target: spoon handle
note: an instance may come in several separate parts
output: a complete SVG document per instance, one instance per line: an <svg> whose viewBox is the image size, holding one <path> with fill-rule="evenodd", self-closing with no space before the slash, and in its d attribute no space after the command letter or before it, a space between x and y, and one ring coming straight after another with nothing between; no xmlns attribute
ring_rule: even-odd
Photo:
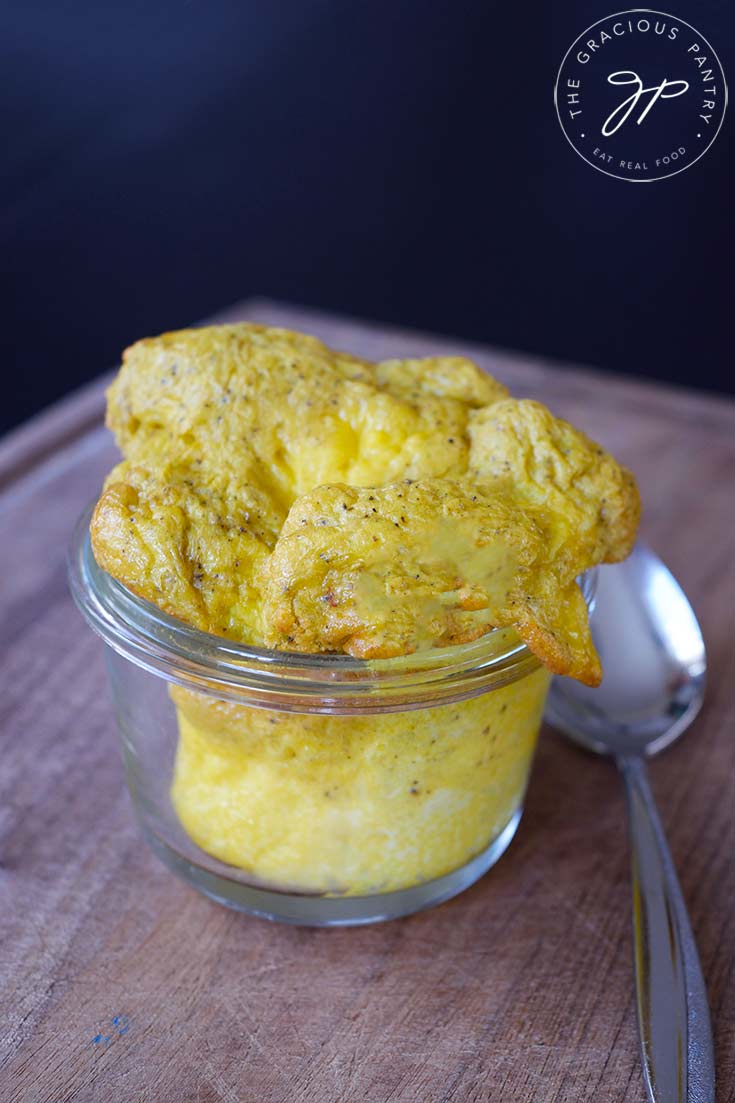
<svg viewBox="0 0 735 1103"><path fill-rule="evenodd" d="M713 1103L715 1079L713 1044L706 990L698 954L685 903L649 784L644 758L637 756L620 756L617 761L626 789L632 857L633 897L633 930L638 1022L645 1081L652 1103Z"/></svg>

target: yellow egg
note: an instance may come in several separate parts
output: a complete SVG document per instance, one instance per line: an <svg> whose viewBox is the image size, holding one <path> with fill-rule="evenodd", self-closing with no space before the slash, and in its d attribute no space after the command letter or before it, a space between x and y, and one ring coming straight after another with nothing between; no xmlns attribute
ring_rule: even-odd
<svg viewBox="0 0 735 1103"><path fill-rule="evenodd" d="M244 323L177 332L139 342L126 352L122 369L109 391L108 420L125 458L107 478L90 529L98 563L136 593L193 627L243 643L301 652L343 652L368 660L468 642L498 627L516 632L548 669L464 703L388 715L347 717L282 714L258 710L175 689L180 735L172 797L182 825L201 848L264 883L309 891L360 894L403 887L447 873L484 849L512 817L521 800L551 670L597 685L602 675L577 577L598 563L622 559L632 547L640 511L634 479L607 452L536 402L518 399L463 357L370 362L330 350L314 337Z"/></svg>
<svg viewBox="0 0 735 1103"><path fill-rule="evenodd" d="M172 793L173 804L183 826L195 843L220 861L247 871L256 882L275 888L344 895L365 895L405 888L449 873L483 850L500 834L522 802L550 675L543 668L514 684L457 704L386 715L344 716L297 715L253 709L175 689L180 734Z"/></svg>

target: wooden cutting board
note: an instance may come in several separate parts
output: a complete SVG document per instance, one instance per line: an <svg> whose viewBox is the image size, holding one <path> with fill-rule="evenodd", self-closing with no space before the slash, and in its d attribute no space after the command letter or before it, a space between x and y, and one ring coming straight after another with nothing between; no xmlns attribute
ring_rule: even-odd
<svg viewBox="0 0 735 1103"><path fill-rule="evenodd" d="M629 872L622 793L613 767L544 733L521 828L507 856L471 890L438 909L402 921L355 930L305 930L269 924L223 909L196 894L160 866L138 836L122 775L100 643L83 623L66 592L64 556L72 525L117 458L104 425L102 379L0 442L0 596L2 751L0 815L1 904L0 1098L15 1103L195 1103L447 1103L645 1100L637 1052L631 961ZM691 597L705 633L711 672L706 706L689 736L652 765L653 781L699 944L715 1024L720 1101L735 1099L734 905L735 749L734 541L735 405L722 399L565 368L535 360L257 300L224 314L312 331L336 346L374 358L456 351L469 354L522 395L534 395L593 435L638 473L644 501L643 534L663 555Z"/></svg>

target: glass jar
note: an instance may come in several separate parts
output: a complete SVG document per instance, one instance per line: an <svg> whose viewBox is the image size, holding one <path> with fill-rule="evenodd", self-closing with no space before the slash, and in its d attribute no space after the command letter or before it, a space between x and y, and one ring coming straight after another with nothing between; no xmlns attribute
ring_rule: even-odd
<svg viewBox="0 0 735 1103"><path fill-rule="evenodd" d="M103 639L130 793L146 838L165 864L212 899L263 917L311 925L353 925L402 916L446 900L475 882L506 850L518 826L550 676L512 630L495 630L473 643L385 660L363 661L344 655L287 653L242 645L193 629L131 593L96 564L89 539L90 510L79 520L70 551L70 580L73 597L89 624ZM589 601L593 579L582 580Z"/></svg>

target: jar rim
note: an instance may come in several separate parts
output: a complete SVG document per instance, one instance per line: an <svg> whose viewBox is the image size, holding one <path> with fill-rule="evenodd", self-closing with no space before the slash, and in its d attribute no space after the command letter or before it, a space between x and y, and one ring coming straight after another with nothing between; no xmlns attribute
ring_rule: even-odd
<svg viewBox="0 0 735 1103"><path fill-rule="evenodd" d="M541 668L541 662L519 638L513 629L494 629L470 643L428 649L395 658L363 660L345 654L286 652L238 643L192 627L136 595L100 567L93 554L89 529L94 503L83 512L75 528L69 548L68 570L71 595L90 627L118 654L153 674L190 689L252 707L301 712L348 713L400 711L452 703L507 685ZM591 611L596 585L596 568L583 574L579 583Z"/></svg>

